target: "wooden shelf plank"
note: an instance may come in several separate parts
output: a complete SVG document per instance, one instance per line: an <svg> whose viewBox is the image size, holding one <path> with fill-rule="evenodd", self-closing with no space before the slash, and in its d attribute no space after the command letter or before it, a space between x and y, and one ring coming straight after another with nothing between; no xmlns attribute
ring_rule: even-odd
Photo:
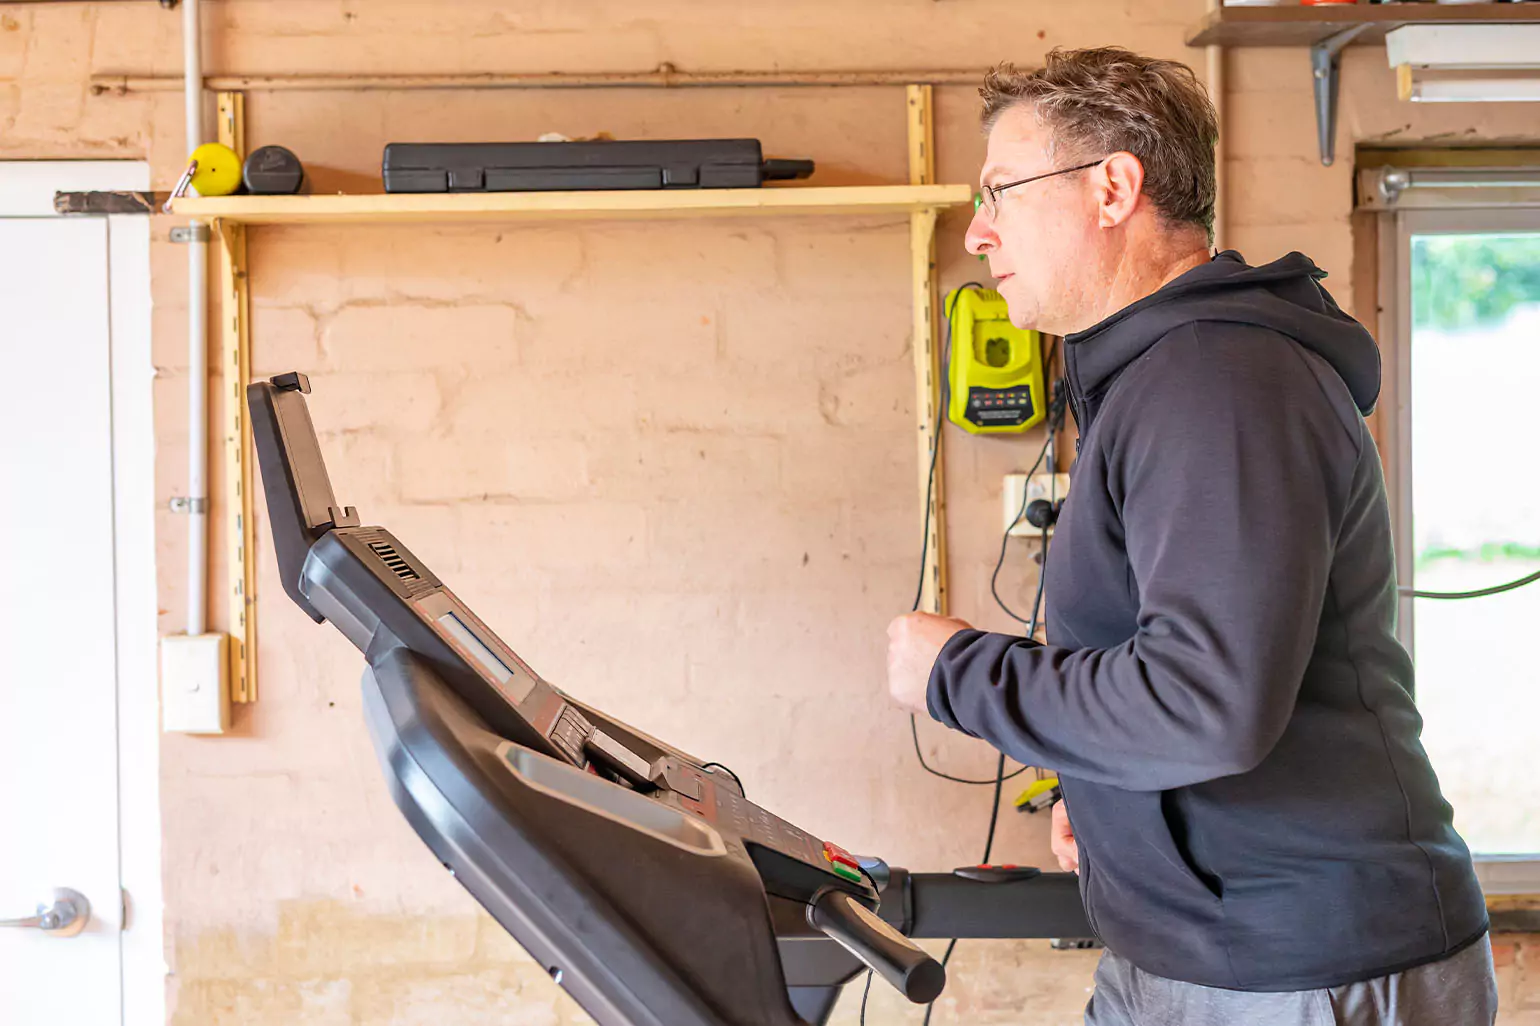
<svg viewBox="0 0 1540 1026"><path fill-rule="evenodd" d="M1310 46L1354 25L1366 24L1370 26L1354 40L1354 45L1382 42L1387 31L1405 24L1540 23L1540 3L1489 3L1467 4L1388 3L1299 6L1222 6L1208 14L1187 40L1189 46L1213 45L1255 47Z"/></svg>
<svg viewBox="0 0 1540 1026"><path fill-rule="evenodd" d="M593 191L284 196L183 197L172 202L173 215L248 224L300 224L675 218L778 214L783 215L846 215L900 213L972 204L973 188L967 185L921 185L917 186L777 187L756 189Z"/></svg>

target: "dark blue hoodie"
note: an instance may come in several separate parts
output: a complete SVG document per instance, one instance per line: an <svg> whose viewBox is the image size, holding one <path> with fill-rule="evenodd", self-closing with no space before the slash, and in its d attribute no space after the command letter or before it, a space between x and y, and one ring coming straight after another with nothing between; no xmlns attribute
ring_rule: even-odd
<svg viewBox="0 0 1540 1026"><path fill-rule="evenodd" d="M1090 922L1109 948L1151 974L1215 987L1264 991L1316 989L1381 976L1449 955L1484 934L1487 914L1472 865L1419 738L1422 722L1412 700L1413 665L1394 635L1396 597L1391 525L1379 458L1364 418L1379 395L1380 363L1372 336L1339 309L1318 281L1325 275L1298 252L1256 269L1228 251L1084 332L1066 338L1066 367L1082 446L1048 561L1049 644L969 629L947 643L931 674L930 714L1028 764L1057 768L1078 842L1082 892Z"/></svg>

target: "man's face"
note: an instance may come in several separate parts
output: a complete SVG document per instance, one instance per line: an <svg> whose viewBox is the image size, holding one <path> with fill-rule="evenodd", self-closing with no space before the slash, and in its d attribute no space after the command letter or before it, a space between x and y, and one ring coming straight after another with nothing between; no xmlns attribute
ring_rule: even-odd
<svg viewBox="0 0 1540 1026"><path fill-rule="evenodd" d="M1075 172L1013 187L998 195L993 218L982 205L976 212L967 232L967 251L987 256L991 274L1000 279L996 287L1008 303L1011 321L1017 326L1061 335L1088 326L1081 323L1088 283L1095 280L1100 258L1095 199L1087 183L1087 172ZM1056 160L1049 157L1046 133L1029 108L1019 105L1003 112L990 131L986 160L980 176L980 185L997 186L1094 159L1098 154L1071 160L1072 154L1060 154Z"/></svg>

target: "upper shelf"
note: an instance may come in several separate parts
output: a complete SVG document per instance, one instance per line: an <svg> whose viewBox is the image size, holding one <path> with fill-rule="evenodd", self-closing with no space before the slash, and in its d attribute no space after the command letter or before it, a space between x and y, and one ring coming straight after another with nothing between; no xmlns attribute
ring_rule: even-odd
<svg viewBox="0 0 1540 1026"><path fill-rule="evenodd" d="M967 185L914 186L772 187L755 189L659 190L565 192L514 192L285 196L250 195L206 198L189 196L172 201L171 213L202 219L255 224L517 221L739 216L753 214L809 215L910 213L923 210L972 204L974 189Z"/></svg>
<svg viewBox="0 0 1540 1026"><path fill-rule="evenodd" d="M1302 6L1250 6L1224 5L1209 13L1187 41L1190 46L1212 45L1262 47L1307 46L1319 43L1341 31L1362 24L1369 26L1352 41L1357 44L1381 42L1388 31L1405 24L1540 23L1540 3L1490 3L1462 4L1399 3Z"/></svg>

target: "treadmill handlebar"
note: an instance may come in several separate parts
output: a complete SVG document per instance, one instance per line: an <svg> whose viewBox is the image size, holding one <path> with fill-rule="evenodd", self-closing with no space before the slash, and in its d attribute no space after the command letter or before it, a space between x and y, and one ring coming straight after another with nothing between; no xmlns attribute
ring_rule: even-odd
<svg viewBox="0 0 1540 1026"><path fill-rule="evenodd" d="M247 400L253 443L258 458L282 585L291 598L316 622L324 622L324 617L300 590L305 560L313 543L333 528L359 526L355 508L338 509L304 396L311 389L305 374L292 372L247 386Z"/></svg>
<svg viewBox="0 0 1540 1026"><path fill-rule="evenodd" d="M945 969L939 962L897 930L856 901L846 892L832 888L820 894L807 908L807 919L810 925L837 942L882 977L914 1003L925 1004L935 1000L942 992L946 978Z"/></svg>

